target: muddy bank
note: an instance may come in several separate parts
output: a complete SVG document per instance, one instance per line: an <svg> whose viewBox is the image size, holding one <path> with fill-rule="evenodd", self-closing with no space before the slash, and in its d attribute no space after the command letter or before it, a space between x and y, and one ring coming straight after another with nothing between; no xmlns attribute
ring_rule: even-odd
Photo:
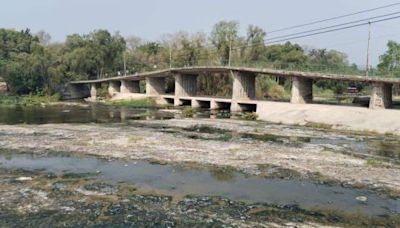
<svg viewBox="0 0 400 228"><path fill-rule="evenodd" d="M392 195L399 195L400 189L400 169L396 162L400 156L395 152L386 159L375 155L351 153L365 140L372 140L374 136L348 135L338 132L255 122L230 120L194 119L181 119L183 120L145 121L136 121L129 124L57 124L35 125L0 125L0 147L37 152L42 152L47 150L77 152L84 154L93 154L109 157L145 160L153 160L170 163L189 162L200 164L209 164L219 166L229 166L249 174L268 176L274 175L277 169L284 169L289 171L290 175L318 180L338 182L342 184L362 188L367 188ZM397 136L385 136L389 141L391 137L394 143L399 142ZM332 139L336 143L331 143L322 139ZM350 147L348 143L356 147ZM375 141L380 142L380 138Z"/></svg>

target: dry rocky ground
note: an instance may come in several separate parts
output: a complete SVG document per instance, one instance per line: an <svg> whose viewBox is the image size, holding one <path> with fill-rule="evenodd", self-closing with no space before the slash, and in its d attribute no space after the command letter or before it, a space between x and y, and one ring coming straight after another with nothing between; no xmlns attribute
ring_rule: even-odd
<svg viewBox="0 0 400 228"><path fill-rule="evenodd" d="M35 125L0 125L0 147L13 149L39 152L47 150L55 151L76 152L118 158L153 160L161 162L189 162L212 165L233 167L250 174L270 176L276 174L276 170L287 170L290 175L327 181L333 181L360 187L365 187L398 196L400 189L400 167L395 163L385 161L373 162L366 157L350 155L346 145L326 145L309 143L306 139L313 138L344 139L357 142L357 136L351 136L339 132L306 128L247 121L206 119L177 119L173 120L158 120L136 121L129 124L57 124ZM273 135L280 136L274 139Z"/></svg>

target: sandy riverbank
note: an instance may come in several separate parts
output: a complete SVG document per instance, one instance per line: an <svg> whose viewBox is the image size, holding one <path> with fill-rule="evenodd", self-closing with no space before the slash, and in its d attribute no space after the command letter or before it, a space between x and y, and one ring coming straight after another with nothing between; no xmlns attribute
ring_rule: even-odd
<svg viewBox="0 0 400 228"><path fill-rule="evenodd" d="M367 131L381 133L388 133L400 135L400 110L388 109L382 109L376 110L360 107L343 106L333 105L309 104L293 104L281 102L269 102L263 101L258 104L257 111L260 120L286 124L298 124L303 125L310 124L322 124L330 127L334 129L342 129L358 131Z"/></svg>

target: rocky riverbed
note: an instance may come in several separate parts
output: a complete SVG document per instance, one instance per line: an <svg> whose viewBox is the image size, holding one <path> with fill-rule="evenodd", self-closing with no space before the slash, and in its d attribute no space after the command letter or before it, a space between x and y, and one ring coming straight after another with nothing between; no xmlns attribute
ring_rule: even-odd
<svg viewBox="0 0 400 228"><path fill-rule="evenodd" d="M391 156L386 157L374 154L363 153L362 149L371 150L367 148L361 148L360 153L356 153L358 146L366 141L368 145L374 143L374 136L350 135L338 132L255 122L232 120L192 119L177 119L173 120L136 121L129 124L56 124L34 125L0 125L1 138L0 147L5 148L38 152L49 150L54 151L76 152L84 154L93 154L107 157L131 159L154 160L167 163L182 162L189 162L222 166L230 166L249 174L267 176L277 169L287 170L291 175L331 182L337 182L357 187L365 187L388 194L398 196L400 189L400 168L397 162L399 154L398 147L399 142L397 136L382 136L387 143L380 148L375 148L379 152L385 147L392 147ZM379 136L376 143L381 142Z"/></svg>
<svg viewBox="0 0 400 228"><path fill-rule="evenodd" d="M327 225L344 226L395 226L399 223L400 203L400 141L398 136L389 134L382 135L365 132L353 132L229 119L210 119L204 118L159 120L139 113L145 120L131 120L124 118L123 123L88 123L26 124L0 125L0 222L0 226L40 226L46 224L57 226L129 226L159 226L163 227L210 226L258 227L269 226L303 226L307 227ZM93 116L84 110L80 110L78 115ZM60 109L61 116L70 113ZM106 118L100 111L96 117Z"/></svg>

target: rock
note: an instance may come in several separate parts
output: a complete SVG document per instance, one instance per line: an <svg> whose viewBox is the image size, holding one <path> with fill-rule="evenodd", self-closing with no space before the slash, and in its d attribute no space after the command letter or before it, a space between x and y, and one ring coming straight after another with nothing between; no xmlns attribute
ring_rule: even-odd
<svg viewBox="0 0 400 228"><path fill-rule="evenodd" d="M365 202L369 199L365 196L358 196L355 198L357 201L364 202Z"/></svg>
<svg viewBox="0 0 400 228"><path fill-rule="evenodd" d="M30 181L34 179L31 177L19 177L15 179L18 181Z"/></svg>

